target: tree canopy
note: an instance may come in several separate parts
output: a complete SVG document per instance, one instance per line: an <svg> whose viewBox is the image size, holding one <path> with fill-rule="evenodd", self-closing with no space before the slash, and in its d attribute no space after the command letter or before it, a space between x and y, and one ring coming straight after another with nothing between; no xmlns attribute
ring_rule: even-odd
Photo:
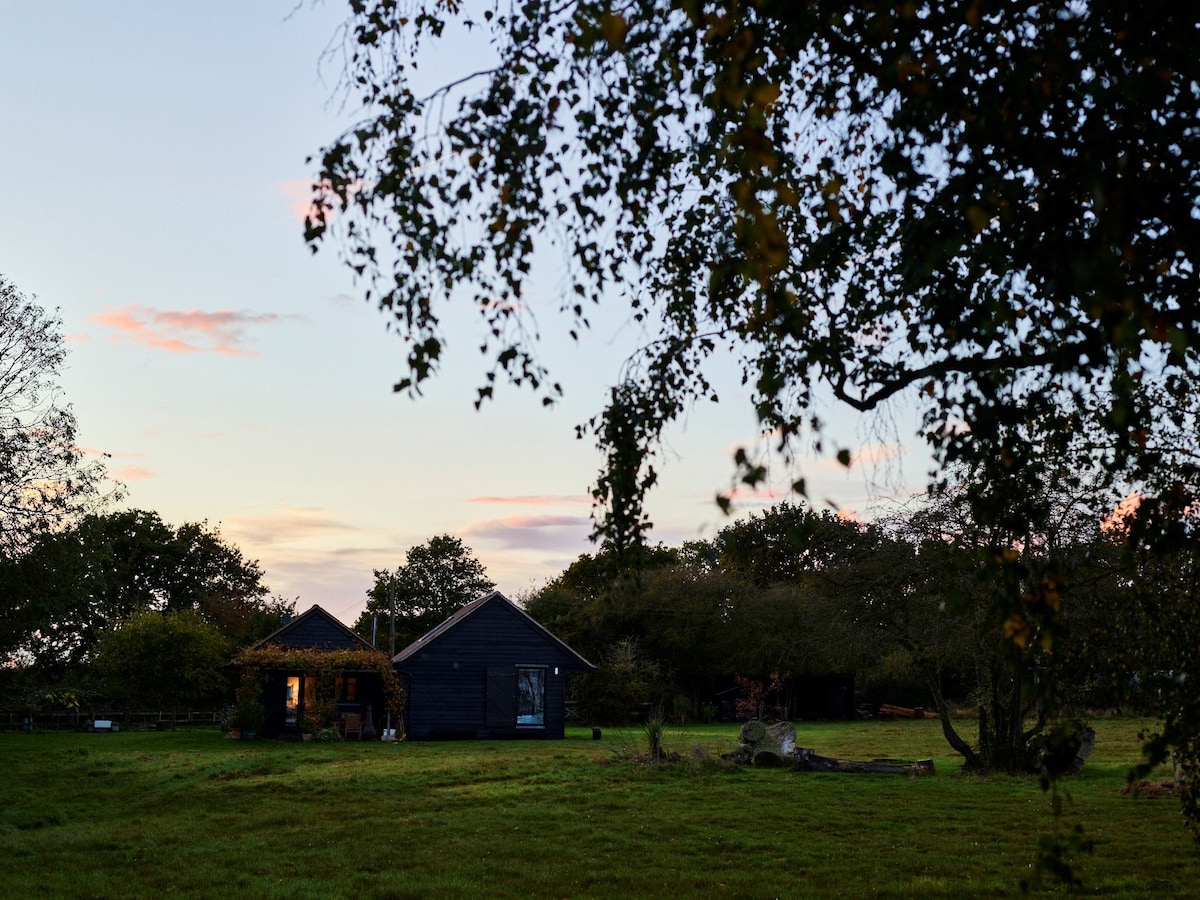
<svg viewBox="0 0 1200 900"><path fill-rule="evenodd" d="M1199 236L1200 24L1193 10L1175 3L876 3L701 0L482 5L353 0L344 85L363 118L320 153L307 236L315 248L333 230L345 258L411 342L399 389L416 390L438 367L447 304L469 303L482 316L482 346L490 361L478 400L491 396L497 376L532 385L551 403L559 388L539 363L523 298L541 271L538 252L555 246L566 260L560 305L584 328L592 303L621 303L649 334L595 432L611 456L597 492L610 507L609 536L634 539L645 526L638 499L654 478L636 476L663 428L694 400L712 394L707 369L718 350L739 358L760 421L785 450L824 431L816 400L829 393L850 409L870 412L902 392L922 405L924 434L940 460L994 459L1007 468L1036 466L1049 454L1156 496L1196 481L1197 274L1190 250ZM415 68L448 26L484 28L497 64L422 96L411 87ZM753 455L741 454L739 471L751 483L765 474Z"/></svg>
<svg viewBox="0 0 1200 900"><path fill-rule="evenodd" d="M189 523L174 529L153 512L127 510L103 514L90 514L68 529L40 536L23 555L0 566L0 596L4 611L0 649L44 670L59 671L78 667L91 659L102 632L143 611L193 612L236 646L254 641L277 628L282 614L294 612L294 604L268 595L258 563L248 560L205 523Z"/></svg>
<svg viewBox="0 0 1200 900"><path fill-rule="evenodd" d="M228 663L233 644L214 626L207 623L193 610L159 611L142 610L119 622L114 623L100 635L96 659L97 669L104 681L106 692L129 703L142 704L160 709L202 705L217 702L228 687L224 669Z"/></svg>
<svg viewBox="0 0 1200 900"><path fill-rule="evenodd" d="M60 528L96 506L101 498L100 487L106 473L102 462L86 460L76 441L76 421L70 406L64 403L57 382L66 353L61 332L61 322L0 275L0 557L20 553L36 535Z"/></svg>
<svg viewBox="0 0 1200 900"><path fill-rule="evenodd" d="M354 630L369 641L374 637L382 643L384 638L372 634L374 617L379 616L383 628L388 629L393 600L396 619L396 650L400 649L440 623L462 606L495 588L484 567L460 538L445 533L408 549L404 561L393 570L374 570L375 583L369 591L366 607L355 624Z"/></svg>

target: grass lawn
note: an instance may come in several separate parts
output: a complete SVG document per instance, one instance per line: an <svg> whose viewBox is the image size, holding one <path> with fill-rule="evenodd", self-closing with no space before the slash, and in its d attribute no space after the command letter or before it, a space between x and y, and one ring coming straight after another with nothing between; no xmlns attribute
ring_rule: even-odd
<svg viewBox="0 0 1200 900"><path fill-rule="evenodd" d="M600 743L585 729L570 730L566 741L398 744L233 742L213 730L104 734L0 734L0 896L132 897L165 895L284 897L862 897L999 896L1020 894L1019 881L1029 875L1038 837L1051 832L1050 802L1033 779L963 777L934 720L799 724L799 743L828 756L934 758L938 774L915 780L904 776L813 774L725 766L717 757L734 746L736 726L696 726L668 734L667 745L686 756L678 765L633 764L621 750L639 735L606 730ZM1084 774L1067 784L1066 823L1083 825L1096 850L1074 860L1086 893L1114 897L1200 897L1200 857L1172 799L1130 799L1117 794L1138 754L1137 720L1099 719L1097 749Z"/></svg>

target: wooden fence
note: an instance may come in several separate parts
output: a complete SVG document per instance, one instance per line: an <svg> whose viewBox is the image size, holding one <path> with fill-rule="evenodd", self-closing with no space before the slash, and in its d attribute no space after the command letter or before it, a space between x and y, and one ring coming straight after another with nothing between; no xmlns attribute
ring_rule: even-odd
<svg viewBox="0 0 1200 900"><path fill-rule="evenodd" d="M13 712L3 713L3 729L7 731L54 731L87 730L94 721L109 721L115 723L123 730L162 730L177 727L219 725L221 710L128 710L96 707L91 709L44 711L32 715Z"/></svg>

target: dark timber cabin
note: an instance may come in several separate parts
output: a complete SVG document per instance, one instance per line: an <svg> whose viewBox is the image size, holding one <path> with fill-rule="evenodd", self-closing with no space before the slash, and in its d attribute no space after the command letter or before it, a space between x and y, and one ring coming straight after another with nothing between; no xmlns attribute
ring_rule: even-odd
<svg viewBox="0 0 1200 900"><path fill-rule="evenodd" d="M392 658L408 696L404 716L407 737L417 740L468 738L563 738L565 719L565 682L567 673L596 671L594 667L499 592L493 592L464 606L446 620Z"/></svg>
<svg viewBox="0 0 1200 900"><path fill-rule="evenodd" d="M306 700L314 697L317 689L316 674L296 668L273 670L268 675L262 698L266 714L261 733L266 736L299 736ZM303 648L321 650L369 650L379 652L376 648L319 606L314 605L306 612L294 618L253 647L260 648L274 645L290 648ZM354 714L381 725L380 715L386 707L383 686L377 671L340 671L335 680L335 720L340 722L346 714Z"/></svg>

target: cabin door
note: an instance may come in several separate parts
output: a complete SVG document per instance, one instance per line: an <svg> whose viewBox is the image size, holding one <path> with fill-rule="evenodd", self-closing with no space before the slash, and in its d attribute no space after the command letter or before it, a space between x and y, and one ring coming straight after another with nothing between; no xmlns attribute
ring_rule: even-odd
<svg viewBox="0 0 1200 900"><path fill-rule="evenodd" d="M285 676L285 728L297 728L300 712L301 682L301 676Z"/></svg>

